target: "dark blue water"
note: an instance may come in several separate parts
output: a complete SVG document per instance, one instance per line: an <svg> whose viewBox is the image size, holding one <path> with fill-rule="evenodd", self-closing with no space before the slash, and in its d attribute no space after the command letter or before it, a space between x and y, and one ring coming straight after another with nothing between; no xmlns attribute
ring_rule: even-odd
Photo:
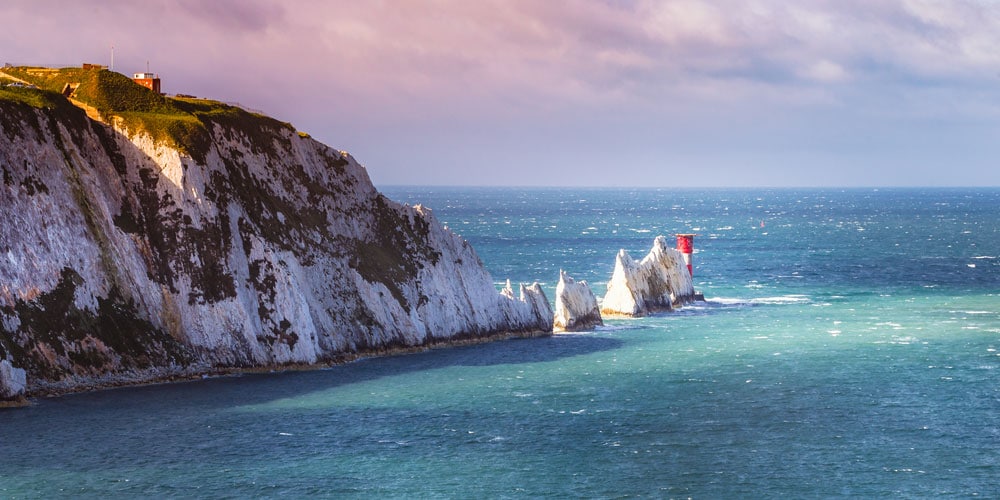
<svg viewBox="0 0 1000 500"><path fill-rule="evenodd" d="M278 496L387 497L745 497L1000 496L1000 376L1000 189L879 190L562 190L389 188L384 191L397 200L431 206L440 220L471 241L497 281L543 281L550 296L561 267L602 294L619 247L640 258L657 234L696 231L695 283L710 301L668 315L612 322L599 331L434 351L395 358L373 359L320 371L242 377L110 391L38 401L32 408L0 412L0 497L90 496L217 497Z"/></svg>

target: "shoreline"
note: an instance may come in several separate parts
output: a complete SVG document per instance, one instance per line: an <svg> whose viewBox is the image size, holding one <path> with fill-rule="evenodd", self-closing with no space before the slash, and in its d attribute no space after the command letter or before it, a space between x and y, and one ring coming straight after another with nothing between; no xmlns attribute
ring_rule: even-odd
<svg viewBox="0 0 1000 500"><path fill-rule="evenodd" d="M152 368L136 374L133 379L126 374L109 374L102 378L71 385L67 385L65 381L44 383L34 387L18 398L10 401L0 401L0 409L30 407L38 400L94 392L134 387L193 382L214 378L252 374L261 374L320 370L348 364L366 359L383 358L413 354L434 350L476 345L507 340L538 338L552 336L554 332L537 330L524 332L502 332L476 337L465 337L446 339L434 339L422 345L393 347L339 354L315 363L294 363L245 367L203 367L194 365L166 373L167 368Z"/></svg>

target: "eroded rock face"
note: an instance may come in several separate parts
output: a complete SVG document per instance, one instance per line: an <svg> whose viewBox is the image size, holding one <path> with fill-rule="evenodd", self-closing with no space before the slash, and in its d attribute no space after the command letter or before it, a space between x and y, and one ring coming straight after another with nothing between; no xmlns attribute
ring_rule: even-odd
<svg viewBox="0 0 1000 500"><path fill-rule="evenodd" d="M523 287L519 296L498 292L471 245L444 228L426 208L401 205L376 192L364 168L348 155L265 120L249 129L227 121L206 122L210 134L195 158L138 131L110 127L86 118L82 111L56 113L0 101L0 316L0 358L26 369L28 392L146 381L155 378L217 369L323 362L357 353L378 352L464 338L552 331L552 313L540 287Z"/></svg>
<svg viewBox="0 0 1000 500"><path fill-rule="evenodd" d="M556 288L556 296L554 320L554 330L559 331L574 331L587 330L599 325L603 325L603 322L597 300L586 281L576 281L562 270L560 270L560 278Z"/></svg>
<svg viewBox="0 0 1000 500"><path fill-rule="evenodd" d="M7 359L0 361L0 402L7 401L15 401L24 396L26 387L26 374L24 370L13 366Z"/></svg>
<svg viewBox="0 0 1000 500"><path fill-rule="evenodd" d="M668 247L666 239L662 236L657 236L650 251L639 263L632 259L624 249L619 251L612 277L608 284L608 289L601 305L601 312L606 315L621 316L642 316L652 313L671 310L673 306L692 301L694 297L694 291L692 279L681 253L675 249Z"/></svg>

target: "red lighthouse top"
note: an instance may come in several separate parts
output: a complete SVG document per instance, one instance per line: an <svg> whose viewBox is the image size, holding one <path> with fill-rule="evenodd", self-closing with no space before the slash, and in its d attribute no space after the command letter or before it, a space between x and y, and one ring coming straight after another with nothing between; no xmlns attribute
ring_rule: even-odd
<svg viewBox="0 0 1000 500"><path fill-rule="evenodd" d="M683 253L688 254L693 253L693 243L694 237L699 235L690 233L684 234L679 234L674 235L677 237L677 249Z"/></svg>

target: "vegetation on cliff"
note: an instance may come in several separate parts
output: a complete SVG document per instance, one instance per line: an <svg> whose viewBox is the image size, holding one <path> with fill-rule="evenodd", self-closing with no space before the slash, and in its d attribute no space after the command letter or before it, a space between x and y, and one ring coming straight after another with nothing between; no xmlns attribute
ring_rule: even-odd
<svg viewBox="0 0 1000 500"><path fill-rule="evenodd" d="M60 93L37 89L8 86L0 86L0 124L10 138L17 136L23 136L30 131L23 129L23 124L30 125L30 129L40 134L43 127L51 127L53 123L42 123L33 109L44 109L47 115L55 117L60 121L68 125L73 124L81 125L85 119L83 112L68 101Z"/></svg>
<svg viewBox="0 0 1000 500"><path fill-rule="evenodd" d="M6 86L0 86L0 102L9 102L23 104L34 108L43 109L52 109L70 105L59 93L22 87Z"/></svg>
<svg viewBox="0 0 1000 500"><path fill-rule="evenodd" d="M14 67L4 69L6 73L36 85L38 89L4 87L0 92L0 100L11 100L24 103L36 108L54 108L70 104L62 95L67 94L70 99L96 109L107 122L115 118L122 120L122 125L132 133L146 132L156 141L177 149L203 163L211 144L209 129L213 124L241 133L253 144L268 148L277 132L283 129L294 132L294 127L290 124L217 101L187 97L170 97L156 93L119 73L103 69ZM272 148L264 153L274 153Z"/></svg>

